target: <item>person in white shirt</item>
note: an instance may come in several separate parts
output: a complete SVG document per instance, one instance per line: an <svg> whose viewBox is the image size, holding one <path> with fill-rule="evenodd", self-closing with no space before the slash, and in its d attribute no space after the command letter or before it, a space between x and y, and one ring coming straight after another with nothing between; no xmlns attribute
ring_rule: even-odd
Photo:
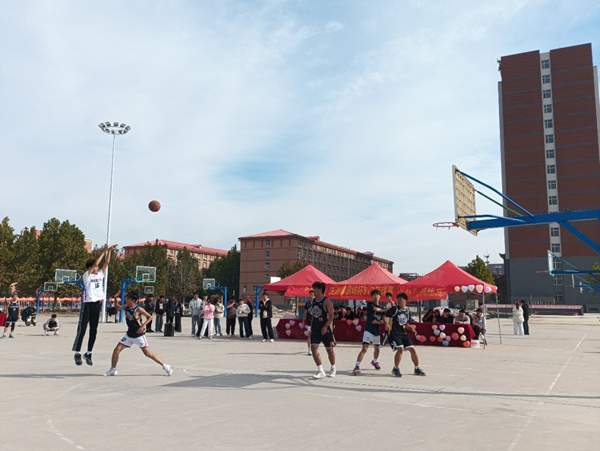
<svg viewBox="0 0 600 451"><path fill-rule="evenodd" d="M50 319L48 319L46 323L43 326L44 331L44 335L48 335L50 331L51 332L54 332L54 335L59 335L58 330L59 332L60 326L61 327L56 314L52 314Z"/></svg>
<svg viewBox="0 0 600 451"><path fill-rule="evenodd" d="M513 319L514 327L514 335L524 335L524 329L523 325L524 321L524 313L522 308L519 302L516 302L515 306L512 310Z"/></svg>
<svg viewBox="0 0 600 451"><path fill-rule="evenodd" d="M246 333L247 338L251 338L249 327L248 315L250 314L250 308L246 305L244 300L240 300L239 305L237 309L237 315L240 327L240 339L244 339L244 328Z"/></svg>
<svg viewBox="0 0 600 451"><path fill-rule="evenodd" d="M202 300L200 300L197 293L194 293L193 298L190 302L188 307L191 315L191 321L192 327L191 332L191 336L196 336L196 327L197 325L199 330L201 326L199 325L200 318L200 313L203 308L204 304Z"/></svg>
<svg viewBox="0 0 600 451"><path fill-rule="evenodd" d="M96 260L91 259L86 262L87 271L83 274L82 278L84 286L84 294L77 331L72 350L75 352L74 358L76 366L82 365L81 348L88 324L90 328L87 351L84 355L84 359L89 366L93 365L92 358L92 351L96 338L100 312L101 304L105 297L103 285L105 274L109 264L110 260L111 251L117 247L116 244L106 249ZM105 258L104 265L99 269L100 264L103 258Z"/></svg>

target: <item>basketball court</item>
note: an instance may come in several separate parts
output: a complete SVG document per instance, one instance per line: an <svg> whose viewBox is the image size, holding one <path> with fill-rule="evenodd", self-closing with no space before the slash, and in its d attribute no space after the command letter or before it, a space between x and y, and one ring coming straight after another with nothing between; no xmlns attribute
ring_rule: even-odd
<svg viewBox="0 0 600 451"><path fill-rule="evenodd" d="M104 377L112 350L125 331L124 324L100 324L93 366L75 366L70 350L76 330L77 317L62 317L60 336L42 336L41 325L47 315L40 315L38 327L17 327L15 339L0 340L0 394L4 407L0 416L5 444L11 449L88 450L140 449L283 450L409 449L414 450L451 449L503 450L597 450L597 428L600 423L600 391L597 384L600 364L600 323L597 314L577 317L534 317L531 321L531 337L513 336L511 320L503 320L503 345L499 344L496 320L489 320L487 349L418 347L422 367L428 377L413 377L408 357L401 364L403 379L390 376L392 354L388 347L381 354L382 369L379 373L369 367L371 352L365 356L363 376L350 375L360 344L341 343L336 349L338 377L316 381L311 378L315 368L312 358L306 356L305 341L280 340L263 344L258 336L253 340L219 338L199 341L184 334L170 338L148 333L149 347L175 369L173 376L167 377L161 367L133 348L122 352L117 377ZM184 318L184 331L189 334L189 318Z"/></svg>

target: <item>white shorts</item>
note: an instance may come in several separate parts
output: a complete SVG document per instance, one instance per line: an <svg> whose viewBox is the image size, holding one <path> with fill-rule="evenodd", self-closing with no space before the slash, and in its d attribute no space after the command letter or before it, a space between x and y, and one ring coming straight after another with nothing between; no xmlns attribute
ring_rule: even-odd
<svg viewBox="0 0 600 451"><path fill-rule="evenodd" d="M361 343L366 344L372 343L374 345L380 345L380 336L379 334L375 335L369 332L370 331L365 331L363 335L363 339Z"/></svg>
<svg viewBox="0 0 600 451"><path fill-rule="evenodd" d="M136 345L141 348L145 348L149 346L147 341L145 335L140 336L135 338L131 338L126 333L125 336L121 339L119 343L124 346L128 347L128 348L135 344Z"/></svg>

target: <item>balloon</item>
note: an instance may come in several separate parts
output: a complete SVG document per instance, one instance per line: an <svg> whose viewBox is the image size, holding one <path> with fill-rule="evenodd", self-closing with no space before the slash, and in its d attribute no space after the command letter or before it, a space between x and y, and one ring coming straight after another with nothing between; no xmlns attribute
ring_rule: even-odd
<svg viewBox="0 0 600 451"><path fill-rule="evenodd" d="M308 337L310 334L310 333L307 329L305 332L304 330L304 335Z"/></svg>
<svg viewBox="0 0 600 451"><path fill-rule="evenodd" d="M426 337L425 336L421 336L420 338L420 342L423 343L427 342L426 341Z"/></svg>
<svg viewBox="0 0 600 451"><path fill-rule="evenodd" d="M490 293L492 291L491 287L487 286L486 286L484 290L485 293Z"/></svg>
<svg viewBox="0 0 600 451"><path fill-rule="evenodd" d="M350 326L351 324L352 326L352 320L348 319L346 322L348 323L346 324Z"/></svg>
<svg viewBox="0 0 600 451"><path fill-rule="evenodd" d="M438 328L438 326L434 324L434 325L431 326L433 330L437 330Z"/></svg>
<svg viewBox="0 0 600 451"><path fill-rule="evenodd" d="M471 342L469 341L465 341L463 344L464 347L469 348L471 347Z"/></svg>
<svg viewBox="0 0 600 451"><path fill-rule="evenodd" d="M359 324L359 320L358 319L354 319L353 322L353 323L355 326Z"/></svg>
<svg viewBox="0 0 600 451"><path fill-rule="evenodd" d="M470 292L474 291L475 287L475 285L472 285L472 284L468 286L469 291L472 291Z"/></svg>
<svg viewBox="0 0 600 451"><path fill-rule="evenodd" d="M477 293L482 293L483 291L483 287L484 289L483 285L479 284L475 286Z"/></svg>
<svg viewBox="0 0 600 451"><path fill-rule="evenodd" d="M455 292L458 292L462 289L458 286L455 286L454 288Z"/></svg>
<svg viewBox="0 0 600 451"><path fill-rule="evenodd" d="M439 330L444 331L445 329L445 325L443 324L439 326Z"/></svg>
<svg viewBox="0 0 600 451"><path fill-rule="evenodd" d="M363 328L359 325L358 326L357 324L356 329L359 333L362 329Z"/></svg>
<svg viewBox="0 0 600 451"><path fill-rule="evenodd" d="M449 347L449 343L448 341L444 341L442 342L443 346L447 347L448 345Z"/></svg>
<svg viewBox="0 0 600 451"><path fill-rule="evenodd" d="M465 340L466 342L466 337L465 335L461 335L460 338L460 340L464 342Z"/></svg>
<svg viewBox="0 0 600 451"><path fill-rule="evenodd" d="M416 335L415 337L417 341L420 341L421 339L421 335Z"/></svg>
<svg viewBox="0 0 600 451"><path fill-rule="evenodd" d="M298 323L298 326L301 330L303 328L303 324L302 323Z"/></svg>
<svg viewBox="0 0 600 451"><path fill-rule="evenodd" d="M295 326L295 321L294 320L290 320L289 323L290 324L293 326L294 324Z"/></svg>
<svg viewBox="0 0 600 451"><path fill-rule="evenodd" d="M449 335L448 334L445 338L446 341L451 341L451 336Z"/></svg>
<svg viewBox="0 0 600 451"><path fill-rule="evenodd" d="M286 329L290 329L290 327L291 327L289 323L286 323L285 326Z"/></svg>
<svg viewBox="0 0 600 451"><path fill-rule="evenodd" d="M287 336L291 336L291 330L287 330L285 331Z"/></svg>
<svg viewBox="0 0 600 451"><path fill-rule="evenodd" d="M447 338L446 337L446 334L442 332L442 333L439 334L439 336L443 339Z"/></svg>
<svg viewBox="0 0 600 451"><path fill-rule="evenodd" d="M434 332L435 336L439 336L440 335L440 331L439 330L435 330Z"/></svg>
<svg viewBox="0 0 600 451"><path fill-rule="evenodd" d="M440 337L439 338L438 336L437 341L441 343L441 342L445 341Z"/></svg>
<svg viewBox="0 0 600 451"><path fill-rule="evenodd" d="M459 334L463 334L465 329L463 327L459 327L457 330Z"/></svg>
<svg viewBox="0 0 600 451"><path fill-rule="evenodd" d="M436 341L436 337L434 336L430 336L430 340L431 342L435 342Z"/></svg>
<svg viewBox="0 0 600 451"><path fill-rule="evenodd" d="M462 286L461 289L465 294L468 290L468 286Z"/></svg>
<svg viewBox="0 0 600 451"><path fill-rule="evenodd" d="M459 338L459 334L455 332L455 333L452 334L452 339L457 340Z"/></svg>

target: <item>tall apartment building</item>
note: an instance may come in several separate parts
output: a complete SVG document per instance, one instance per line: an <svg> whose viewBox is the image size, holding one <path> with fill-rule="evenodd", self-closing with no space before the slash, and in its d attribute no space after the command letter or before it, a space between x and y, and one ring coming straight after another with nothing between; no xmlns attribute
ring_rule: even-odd
<svg viewBox="0 0 600 451"><path fill-rule="evenodd" d="M543 52L535 51L502 57L500 63L501 78L499 95L503 192L533 214L595 209L600 208L600 124L597 68L593 65L591 43ZM571 277L561 276L552 277L537 272L547 269L547 250L551 251L581 269L590 269L600 256L556 223L546 225L509 228L505 230L507 284L510 301L533 298L534 302L554 300L558 304L585 304L588 311L598 311L600 299L574 289ZM572 223L595 242L600 242L600 225L596 220Z"/></svg>
<svg viewBox="0 0 600 451"><path fill-rule="evenodd" d="M370 252L360 252L321 241L319 236L303 236L282 230L268 232L239 238L241 246L240 291L241 295L253 296L255 287L267 284L276 274L284 262L306 261L327 275L336 282L345 280L359 273L375 262L388 271L393 272L393 262L376 256ZM281 299L276 299L272 296L274 303L280 303Z"/></svg>
<svg viewBox="0 0 600 451"><path fill-rule="evenodd" d="M217 257L226 255L228 251L203 246L201 245L188 244L164 240L158 240L158 242L167 252L168 258L172 266L176 264L179 252L186 248L198 262L199 270L205 270L209 268L211 264ZM124 256L127 257L132 254L138 252L148 244L154 244L154 242L148 242L128 246L124 246Z"/></svg>

